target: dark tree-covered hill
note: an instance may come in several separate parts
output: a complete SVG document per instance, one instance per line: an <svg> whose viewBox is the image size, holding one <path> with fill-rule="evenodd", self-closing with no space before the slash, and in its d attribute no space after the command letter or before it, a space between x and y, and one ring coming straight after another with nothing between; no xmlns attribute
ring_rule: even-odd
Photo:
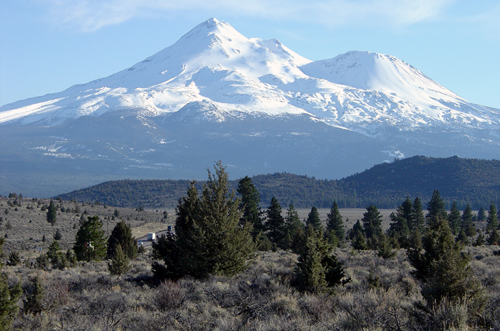
<svg viewBox="0 0 500 331"><path fill-rule="evenodd" d="M395 208L408 196L412 198L419 196L425 204L436 188L449 206L454 200L462 210L468 202L475 209L488 206L492 201L500 206L500 160L490 160L466 159L456 157L444 158L414 157L377 165L361 173L338 180L322 180L311 177L286 173L278 173L254 176L252 180L260 194L262 206L267 206L274 195L283 206L291 204L299 208L309 208L313 206L326 208L331 207L333 201L337 201L340 207L361 208L373 203L380 208ZM122 180L108 182L57 196L63 199L90 202L98 201L106 205L136 207L140 206L157 208L175 206L178 199L186 193L189 181L185 180ZM239 180L233 180L231 184L235 191ZM204 182L199 182L200 188Z"/></svg>

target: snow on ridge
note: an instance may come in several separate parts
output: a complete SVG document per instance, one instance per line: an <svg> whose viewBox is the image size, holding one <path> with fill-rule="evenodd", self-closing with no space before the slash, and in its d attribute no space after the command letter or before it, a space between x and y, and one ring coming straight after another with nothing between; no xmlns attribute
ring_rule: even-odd
<svg viewBox="0 0 500 331"><path fill-rule="evenodd" d="M246 38L226 22L211 18L192 29L172 45L122 71L86 84L72 86L65 91L33 99L18 102L3 106L0 112L0 124L20 119L22 123L42 122L53 125L85 115L98 116L110 110L130 109L145 117L158 116L177 112L185 107L200 107L198 117L204 115L222 122L232 111L236 114L266 114L279 117L284 114L306 114L330 125L370 134L383 123L388 126L414 129L427 126L446 126L477 127L500 123L500 110L471 104L432 80L410 65L393 56L367 52L352 51L327 60L311 61L294 52L275 39ZM209 101L212 107L202 106Z"/></svg>

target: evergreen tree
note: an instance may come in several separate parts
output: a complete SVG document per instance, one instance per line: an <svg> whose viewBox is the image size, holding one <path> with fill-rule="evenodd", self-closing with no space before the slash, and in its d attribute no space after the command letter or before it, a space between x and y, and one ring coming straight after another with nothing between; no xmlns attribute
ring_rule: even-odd
<svg viewBox="0 0 500 331"><path fill-rule="evenodd" d="M394 257L397 253L397 251L393 250L392 247L389 242L388 238L383 233L380 238L379 244L377 248L378 254L378 256L384 258L382 259L386 259Z"/></svg>
<svg viewBox="0 0 500 331"><path fill-rule="evenodd" d="M335 236L338 243L344 242L345 238L345 233L344 226L337 202L335 200L327 216L327 221L326 227L328 232Z"/></svg>
<svg viewBox="0 0 500 331"><path fill-rule="evenodd" d="M106 246L107 244L104 231L102 228L103 225L98 216L89 217L80 227L76 235L75 240L76 241L73 247L75 253L78 260L93 261L99 261L105 258L106 254Z"/></svg>
<svg viewBox="0 0 500 331"><path fill-rule="evenodd" d="M467 205L462 215L462 220L461 229L465 231L468 237L469 236L474 236L475 234L475 230L473 226L473 216L472 209L469 203Z"/></svg>
<svg viewBox="0 0 500 331"><path fill-rule="evenodd" d="M368 246L366 241L366 237L364 234L363 228L359 220L357 220L349 234L349 238L351 239L352 247L357 250L364 250L368 249Z"/></svg>
<svg viewBox="0 0 500 331"><path fill-rule="evenodd" d="M284 249L291 249L295 252L298 247L302 247L301 240L304 237L305 233L303 230L303 225L298 215L297 211L291 203L287 210L287 215L285 218L285 230Z"/></svg>
<svg viewBox="0 0 500 331"><path fill-rule="evenodd" d="M57 209L53 201L52 199L47 210L47 220L53 227L56 223Z"/></svg>
<svg viewBox="0 0 500 331"><path fill-rule="evenodd" d="M53 269L62 269L76 265L76 256L69 250L65 255L61 250L58 241L54 240L49 247L47 254L43 254L37 258L37 264L41 269L49 270L49 262Z"/></svg>
<svg viewBox="0 0 500 331"><path fill-rule="evenodd" d="M413 204L409 197L406 197L405 201L398 208L398 214L406 220L407 224L413 224L413 216L414 218L413 209Z"/></svg>
<svg viewBox="0 0 500 331"><path fill-rule="evenodd" d="M57 259L57 257L60 253L60 251L61 249L59 244L55 239L51 244L48 249L47 255L49 259Z"/></svg>
<svg viewBox="0 0 500 331"><path fill-rule="evenodd" d="M13 266L17 265L21 263L21 258L18 252L14 251L13 251L9 254L8 263L9 265Z"/></svg>
<svg viewBox="0 0 500 331"><path fill-rule="evenodd" d="M484 235L482 233L480 234L479 235L476 240L473 244L473 246L477 247L482 246L485 244L486 244L486 240Z"/></svg>
<svg viewBox="0 0 500 331"><path fill-rule="evenodd" d="M131 227L122 220L114 227L110 236L108 239L107 254L107 259L112 259L115 254L117 247L121 245L122 252L126 255L128 259L134 259L137 255L137 242L133 236L132 233Z"/></svg>
<svg viewBox="0 0 500 331"><path fill-rule="evenodd" d="M342 283L342 280L345 276L342 266L331 253L332 246L324 239L321 231L315 231L314 226L310 224L307 230L307 237L305 246L299 257L295 270L295 279L294 284L299 290L314 293L321 293L331 289L338 284Z"/></svg>
<svg viewBox="0 0 500 331"><path fill-rule="evenodd" d="M463 246L465 246L469 244L468 235L467 237L466 233L464 229L461 229L456 239L456 242Z"/></svg>
<svg viewBox="0 0 500 331"><path fill-rule="evenodd" d="M311 209L311 210L306 221L306 226L312 225L314 230L317 231L318 231L322 230L322 226L318 211L316 207L314 205Z"/></svg>
<svg viewBox="0 0 500 331"><path fill-rule="evenodd" d="M352 241L353 240L357 232L363 232L363 228L361 224L359 218L353 226L353 227L349 232L349 237Z"/></svg>
<svg viewBox="0 0 500 331"><path fill-rule="evenodd" d="M447 217L447 213L445 208L445 204L438 190L434 190L433 194L427 206L428 212L427 216L428 222L429 225L440 220L445 220Z"/></svg>
<svg viewBox="0 0 500 331"><path fill-rule="evenodd" d="M477 220L481 222L486 220L487 218L485 209L481 206L479 210L478 209Z"/></svg>
<svg viewBox="0 0 500 331"><path fill-rule="evenodd" d="M402 247L407 248L409 245L410 236L410 232L406 218L402 215L405 215L399 207L397 212L393 212L390 216L391 220L390 229L389 227L388 233L391 238L396 241L399 246Z"/></svg>
<svg viewBox="0 0 500 331"><path fill-rule="evenodd" d="M131 267L129 259L122 249L122 246L118 244L119 245L116 245L114 253L110 263L108 263L108 269L111 275L115 275L119 276L124 273L128 271Z"/></svg>
<svg viewBox="0 0 500 331"><path fill-rule="evenodd" d="M461 226L461 217L460 212L455 201L453 201L450 211L450 213L448 216L448 222L453 234L458 234L460 230Z"/></svg>
<svg viewBox="0 0 500 331"><path fill-rule="evenodd" d="M495 205L494 203L491 203L488 213L486 229L487 232L490 232L499 228L499 224L496 206Z"/></svg>
<svg viewBox="0 0 500 331"><path fill-rule="evenodd" d="M267 221L266 223L267 235L272 244L276 247L282 247L283 242L285 234L285 224L284 219L282 216L282 209L279 203L275 197L272 197L270 205L267 210Z"/></svg>
<svg viewBox="0 0 500 331"><path fill-rule="evenodd" d="M365 208L367 211L363 214L363 218L362 220L365 234L366 238L375 240L382 235L382 229L381 227L382 217L380 213L375 205L371 205Z"/></svg>
<svg viewBox="0 0 500 331"><path fill-rule="evenodd" d="M18 299L22 292L21 286L18 282L14 287L9 287L8 276L3 272L0 276L0 330L5 330L9 329L12 321L16 315L18 310L17 303ZM3 246L5 242L5 238L0 238L0 255L3 254ZM2 268L2 264L0 264L0 269Z"/></svg>
<svg viewBox="0 0 500 331"><path fill-rule="evenodd" d="M260 213L261 214L259 205L261 200L260 195L253 183L251 179L247 176L246 176L238 182L237 193L241 195L241 199L239 209L243 211L243 214L241 220L243 222L248 222L253 225L252 235L255 241L259 234L264 231L264 226L260 217Z"/></svg>
<svg viewBox="0 0 500 331"><path fill-rule="evenodd" d="M160 278L177 279L185 275L193 275L201 278L205 273L196 274L197 270L202 270L197 266L198 262L197 257L199 247L197 243L203 241L201 230L196 223L200 216L201 210L199 194L194 181L192 181L187 191L187 196L180 198L176 210L177 216L175 226L175 236L171 231L167 235L159 238L153 244L153 258L164 261L165 265L162 265L157 262L153 262L153 270L156 276Z"/></svg>
<svg viewBox="0 0 500 331"><path fill-rule="evenodd" d="M491 231L487 241L488 245L500 245L500 235L496 229L495 229Z"/></svg>
<svg viewBox="0 0 500 331"><path fill-rule="evenodd" d="M40 314L43 310L43 300L45 295L43 286L40 278L37 276L31 279L30 287L30 291L26 293L26 298L23 305L24 311L29 313L36 314Z"/></svg>
<svg viewBox="0 0 500 331"><path fill-rule="evenodd" d="M409 248L414 249L420 249L422 246L421 234L419 230L418 229L411 233L410 238L409 244Z"/></svg>
<svg viewBox="0 0 500 331"><path fill-rule="evenodd" d="M422 203L419 197L416 197L413 203L412 210L412 220L408 225L412 234L418 229L418 231L419 231L421 235L425 230L425 218L423 210Z"/></svg>
<svg viewBox="0 0 500 331"><path fill-rule="evenodd" d="M467 302L469 307L475 307L477 302L482 300L480 284L474 279L472 271L469 266L469 256L461 254L462 246L453 240L453 236L446 219L435 218L429 227L422 241L423 247L423 252L419 249L410 249L407 254L411 264L416 269L412 274L423 282L422 289L422 294L427 304L427 306L431 308L438 304L444 299L453 302Z"/></svg>
<svg viewBox="0 0 500 331"><path fill-rule="evenodd" d="M59 229L57 229L55 234L54 235L54 240L60 240L62 239L62 235Z"/></svg>
<svg viewBox="0 0 500 331"><path fill-rule="evenodd" d="M252 227L248 222L240 227L240 221L242 214L239 209L240 201L235 196L234 192L230 192L228 186L228 176L220 161L215 165L215 176L208 170L208 180L204 186L200 198L193 186L188 190L188 196L180 200L177 209L177 218L175 228L175 234L171 233L166 237L161 237L157 244L153 244L154 258L163 259L165 267L156 262L153 266L153 270L158 277L176 279L187 275L197 278L205 278L212 274L230 276L237 274L247 267L247 261L255 248L250 231Z"/></svg>
<svg viewBox="0 0 500 331"><path fill-rule="evenodd" d="M465 233L468 237L473 237L475 236L477 232L475 227L474 226L472 222L470 223L468 223L466 228L464 229Z"/></svg>

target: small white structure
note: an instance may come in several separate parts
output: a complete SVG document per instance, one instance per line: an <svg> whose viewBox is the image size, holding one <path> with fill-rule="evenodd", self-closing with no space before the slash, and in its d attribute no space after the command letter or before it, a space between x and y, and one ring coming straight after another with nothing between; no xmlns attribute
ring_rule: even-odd
<svg viewBox="0 0 500 331"><path fill-rule="evenodd" d="M152 241L156 240L156 233L148 233L147 236L147 241Z"/></svg>

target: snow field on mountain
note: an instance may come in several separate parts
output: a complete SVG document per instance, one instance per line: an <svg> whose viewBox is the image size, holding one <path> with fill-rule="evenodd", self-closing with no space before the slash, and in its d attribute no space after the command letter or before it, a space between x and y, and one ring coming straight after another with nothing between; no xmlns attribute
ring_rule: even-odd
<svg viewBox="0 0 500 331"><path fill-rule="evenodd" d="M275 116L305 114L330 125L372 135L387 127L392 127L403 130L413 130L425 127L447 129L492 127L500 123L500 111L472 104L454 94L406 63L392 56L367 52L352 51L327 60L311 61L292 51L275 39L265 40L245 37L225 22L209 19L191 30L171 46L120 72L82 85L75 85L62 92L35 98L14 103L0 107L0 123L19 121L23 124L38 123L54 126L88 115L100 116L110 111L124 111L146 117L161 116L177 112L187 105L191 107L207 104L217 105L206 116L222 121L233 112ZM214 112L221 113L213 118Z"/></svg>

